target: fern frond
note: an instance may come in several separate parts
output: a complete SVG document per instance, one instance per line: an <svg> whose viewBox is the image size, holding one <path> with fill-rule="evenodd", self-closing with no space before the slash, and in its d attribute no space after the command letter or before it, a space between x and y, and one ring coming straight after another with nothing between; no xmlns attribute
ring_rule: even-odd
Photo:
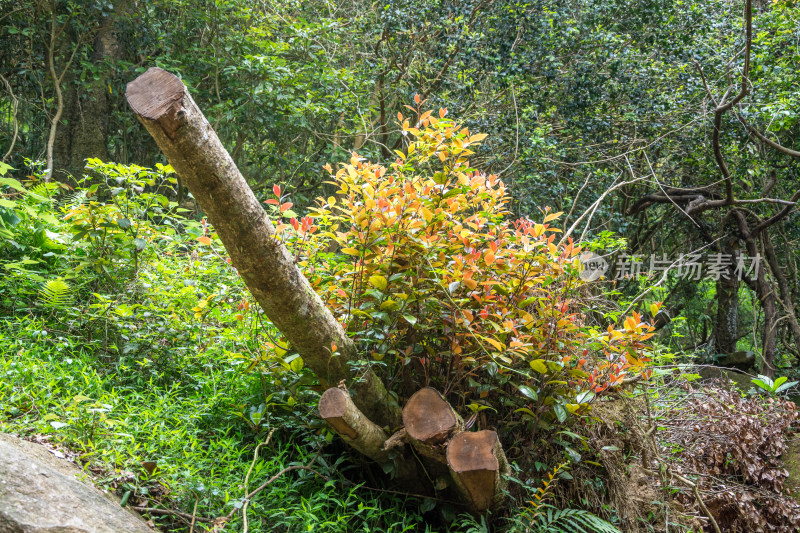
<svg viewBox="0 0 800 533"><path fill-rule="evenodd" d="M71 303L73 294L72 287L65 281L61 278L46 281L40 290L40 297L43 304L49 307L65 307Z"/></svg>
<svg viewBox="0 0 800 533"><path fill-rule="evenodd" d="M544 504L533 514L527 513L531 523L525 525L524 529L530 533L621 533L621 531L613 525L585 510L575 509L560 509ZM517 519L517 523L521 525L522 520Z"/></svg>
<svg viewBox="0 0 800 533"><path fill-rule="evenodd" d="M42 197L47 198L50 194L46 183L39 183L32 186L29 190L29 192Z"/></svg>
<svg viewBox="0 0 800 533"><path fill-rule="evenodd" d="M87 192L85 189L81 189L65 195L60 199L59 203L62 207L69 208L75 207L83 204L87 202Z"/></svg>

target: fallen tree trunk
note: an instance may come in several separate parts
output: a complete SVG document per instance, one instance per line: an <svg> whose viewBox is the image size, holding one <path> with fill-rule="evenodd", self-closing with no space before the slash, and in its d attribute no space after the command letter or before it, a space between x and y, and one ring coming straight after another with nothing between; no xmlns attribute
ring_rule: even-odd
<svg viewBox="0 0 800 533"><path fill-rule="evenodd" d="M268 216L180 79L155 66L127 85L126 98L137 117L151 135L212 223L243 280L266 314L322 382L331 386L346 379L356 405L371 419L381 425L399 426L400 410L379 379L369 367L359 367L357 377L349 366L357 360L356 349L352 341L306 280L286 248L275 236L275 229Z"/></svg>

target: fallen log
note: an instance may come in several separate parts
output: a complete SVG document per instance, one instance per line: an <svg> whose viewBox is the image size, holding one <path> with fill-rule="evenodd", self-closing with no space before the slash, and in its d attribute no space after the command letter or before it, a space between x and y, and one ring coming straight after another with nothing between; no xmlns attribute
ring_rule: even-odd
<svg viewBox="0 0 800 533"><path fill-rule="evenodd" d="M371 369L360 364L357 380L350 367L358 360L355 345L315 292L296 265L292 256L282 242L276 238L273 224L179 77L154 66L127 85L126 98L137 117L154 139L207 216L231 257L232 263L265 313L324 384L331 385L345 379L359 409L380 425L399 426L400 408Z"/></svg>
<svg viewBox="0 0 800 533"><path fill-rule="evenodd" d="M496 432L488 430L474 432L462 432L452 438L447 447L446 456L451 476L462 498L466 502L470 511L477 513L484 512L502 501L505 482L502 475L509 475L510 471L506 458Z"/></svg>

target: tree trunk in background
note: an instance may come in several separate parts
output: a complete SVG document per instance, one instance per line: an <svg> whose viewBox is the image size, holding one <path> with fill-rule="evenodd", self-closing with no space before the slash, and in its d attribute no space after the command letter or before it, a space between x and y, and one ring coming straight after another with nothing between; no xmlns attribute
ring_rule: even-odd
<svg viewBox="0 0 800 533"><path fill-rule="evenodd" d="M113 61L121 58L123 51L119 37L120 27L119 21L126 11L127 2L118 2L115 6L115 12L101 17L93 45L92 62L94 67L102 73L99 81L88 78L84 82L78 80L70 73L66 74L63 86L64 98L64 112L56 133L54 148L54 168L56 177L64 178L66 174L71 174L77 178L82 174L87 158L99 158L105 161L110 159L108 147L109 121L113 100L118 97L111 93L108 78L102 74L108 70L103 65L103 61ZM66 47L77 46L70 38ZM65 50L64 54L69 55L70 50Z"/></svg>
<svg viewBox="0 0 800 533"><path fill-rule="evenodd" d="M738 295L740 283L735 274L734 266L732 264L716 282L717 313L714 329L714 342L716 353L721 354L729 354L735 352L738 338L739 322L739 299ZM726 237L720 241L720 252L728 257L733 257L734 249L730 238Z"/></svg>
<svg viewBox="0 0 800 533"><path fill-rule="evenodd" d="M797 316L794 295L790 287L785 270L781 265L774 248L770 234L769 229L762 231L762 240L764 245L765 257L773 278L776 281L780 295L780 308L782 308L795 342L795 352L800 354L800 323ZM791 257L787 257L787 262L791 262Z"/></svg>
<svg viewBox="0 0 800 533"><path fill-rule="evenodd" d="M401 415L399 407L369 366L352 367L358 360L355 345L307 281L284 244L276 236L273 224L182 82L175 75L154 67L128 84L126 92L128 103L207 215L230 255L233 264L266 314L325 385L335 385L341 380L346 380L356 406L370 419L380 425L399 426Z"/></svg>

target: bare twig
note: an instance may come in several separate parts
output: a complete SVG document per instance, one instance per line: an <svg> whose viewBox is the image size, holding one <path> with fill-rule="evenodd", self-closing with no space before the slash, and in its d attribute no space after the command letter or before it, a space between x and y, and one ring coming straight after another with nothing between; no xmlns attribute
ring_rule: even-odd
<svg viewBox="0 0 800 533"><path fill-rule="evenodd" d="M668 469L667 468L668 473L691 488L698 503L703 512L709 520L716 533L722 533L714 517L705 504L700 494L698 485L690 480Z"/></svg>
<svg viewBox="0 0 800 533"><path fill-rule="evenodd" d="M559 245L563 244L575 230L582 220L588 216L587 227L588 228L589 223L595 212L605 198L612 192L622 187L645 179L643 176L629 181L619 183L609 188L591 205L589 209L580 216L564 234L559 243ZM585 228L580 239L582 239L586 232Z"/></svg>

